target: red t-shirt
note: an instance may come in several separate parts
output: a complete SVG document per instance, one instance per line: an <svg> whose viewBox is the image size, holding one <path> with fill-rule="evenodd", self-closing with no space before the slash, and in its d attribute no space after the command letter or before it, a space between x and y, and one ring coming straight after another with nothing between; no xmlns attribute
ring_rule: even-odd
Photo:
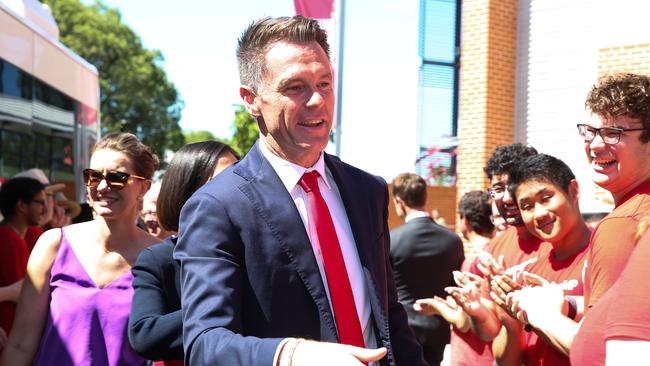
<svg viewBox="0 0 650 366"><path fill-rule="evenodd" d="M579 366L605 365L606 355L605 345L607 340L616 340L625 339L650 341L650 311L647 306L650 302L650 292L646 289L650 273L650 232L647 232L638 243L633 251L625 268L616 282L600 299L592 308L589 313L584 319L579 330L574 339L570 354L572 365Z"/></svg>
<svg viewBox="0 0 650 366"><path fill-rule="evenodd" d="M510 227L503 234L492 239L485 248L496 259L503 254L506 268L510 268L530 260L531 258L540 256L539 261L546 256L550 247L547 242L542 245L542 241L533 236L526 240L520 238L515 227ZM470 331L462 333L454 329L452 333L450 341L452 352L450 366L490 366L494 364L494 360L491 348L491 342L484 342L477 335ZM475 255L466 259L462 267L464 271L468 271L476 274L480 274L476 266L478 260Z"/></svg>
<svg viewBox="0 0 650 366"><path fill-rule="evenodd" d="M0 225L0 286L7 286L23 278L25 274L29 255L27 245L14 229L7 225ZM0 303L0 326L9 334L12 327L16 308L15 303L7 301Z"/></svg>
<svg viewBox="0 0 650 366"><path fill-rule="evenodd" d="M590 309L606 291L610 289L621 273L634 247L633 238L640 220L650 213L650 180L641 184L628 194L617 207L598 224L593 233L590 242L590 250L588 255L584 281L585 285L585 315Z"/></svg>
<svg viewBox="0 0 650 366"><path fill-rule="evenodd" d="M547 243L542 244L543 242L535 236L529 235L529 238L524 240L517 233L517 228L510 226L503 234L492 239L487 245L486 249L496 260L500 255L504 255L505 268L510 268L528 261L532 258L538 257L542 252L544 257L550 249L550 245Z"/></svg>
<svg viewBox="0 0 650 366"><path fill-rule="evenodd" d="M566 295L579 296L583 296L583 290L582 273L588 250L588 246L585 246L581 251L570 257L563 260L556 260L554 254L553 250L549 251L546 257L540 257L537 262L531 265L528 269L529 272L537 274L551 282L560 284ZM570 365L569 358L567 357L540 338L535 332L528 332L525 336L526 342L524 352L524 365L528 366L539 365L550 365L555 366ZM543 245L551 245L549 242Z"/></svg>
<svg viewBox="0 0 650 366"><path fill-rule="evenodd" d="M39 238L44 232L43 228L41 226L35 225L37 226L30 226L27 230L25 234L25 241L27 244L28 250L30 254L36 243Z"/></svg>

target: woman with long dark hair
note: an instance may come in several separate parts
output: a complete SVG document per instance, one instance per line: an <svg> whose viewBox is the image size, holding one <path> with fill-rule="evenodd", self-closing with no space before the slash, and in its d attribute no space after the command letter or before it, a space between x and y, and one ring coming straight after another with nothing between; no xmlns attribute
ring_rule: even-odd
<svg viewBox="0 0 650 366"><path fill-rule="evenodd" d="M133 268L135 291L129 323L129 338L134 349L143 356L152 360L162 360L165 365L182 364L183 354L179 275L180 267L172 256L177 237L172 235L162 243L146 249L142 252ZM215 141L207 141L187 145L176 152L164 175L157 201L157 212L159 223L165 230L177 232L181 208L193 193L217 174L238 160L238 156L228 145Z"/></svg>

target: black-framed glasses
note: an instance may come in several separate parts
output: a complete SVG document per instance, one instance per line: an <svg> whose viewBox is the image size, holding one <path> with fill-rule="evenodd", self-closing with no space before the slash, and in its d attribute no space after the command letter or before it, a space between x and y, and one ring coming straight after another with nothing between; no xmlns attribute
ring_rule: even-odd
<svg viewBox="0 0 650 366"><path fill-rule="evenodd" d="M104 172L88 168L83 170L83 175L84 181L87 187L97 187L101 181L105 180L108 187L115 191L120 190L126 186L132 179L147 180L146 178L132 174L111 170Z"/></svg>
<svg viewBox="0 0 650 366"><path fill-rule="evenodd" d="M45 200L33 199L29 202L40 204L39 205L43 207L46 206L46 202Z"/></svg>
<svg viewBox="0 0 650 366"><path fill-rule="evenodd" d="M596 135L600 135L600 136L604 143L609 144L617 144L620 140L621 136L623 132L634 131L642 131L647 129L645 128L628 128L606 127L598 128L591 126L587 124L577 124L578 131L580 136L584 142L590 142L594 139Z"/></svg>
<svg viewBox="0 0 650 366"><path fill-rule="evenodd" d="M488 188L487 193L494 199L500 199L504 196L505 192L505 187L504 187L500 185L495 185L495 186Z"/></svg>

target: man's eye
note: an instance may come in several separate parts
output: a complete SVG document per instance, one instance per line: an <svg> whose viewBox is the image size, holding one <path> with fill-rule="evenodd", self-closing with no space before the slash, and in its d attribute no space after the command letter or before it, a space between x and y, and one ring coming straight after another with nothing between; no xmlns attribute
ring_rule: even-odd
<svg viewBox="0 0 650 366"><path fill-rule="evenodd" d="M301 85L290 85L285 88L286 91L291 91L295 92L297 91L301 91L305 88Z"/></svg>
<svg viewBox="0 0 650 366"><path fill-rule="evenodd" d="M331 85L331 83L329 82L322 82L318 84L319 88L329 88Z"/></svg>

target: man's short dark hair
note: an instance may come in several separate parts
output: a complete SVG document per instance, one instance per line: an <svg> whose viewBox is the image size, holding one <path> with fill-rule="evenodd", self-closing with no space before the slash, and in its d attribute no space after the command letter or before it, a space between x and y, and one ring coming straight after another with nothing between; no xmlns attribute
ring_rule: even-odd
<svg viewBox="0 0 650 366"><path fill-rule="evenodd" d="M327 55L329 60L330 49L327 39L327 34L320 26L317 20L298 16L291 17L280 17L276 18L266 17L256 20L248 26L239 39L236 53L241 83L256 89L260 86L266 71L265 56L270 46L280 42L290 42L302 44L313 42L317 42Z"/></svg>
<svg viewBox="0 0 650 366"><path fill-rule="evenodd" d="M31 202L37 194L45 189L45 187L42 183L35 179L26 177L17 177L4 182L0 188L0 211L6 220L14 217L16 213L16 206L19 201L26 203Z"/></svg>
<svg viewBox="0 0 650 366"><path fill-rule="evenodd" d="M560 188L568 195L570 183L575 177L571 170L562 160L546 154L539 154L534 156L530 156L521 161L511 172L509 178L509 188L511 196L516 198L515 192L518 186L524 183L532 181L547 182L552 184Z"/></svg>
<svg viewBox="0 0 650 366"><path fill-rule="evenodd" d="M392 182L393 196L400 198L409 208L418 208L423 207L426 203L427 196L426 183L424 179L417 174L409 173L403 173L395 177Z"/></svg>
<svg viewBox="0 0 650 366"><path fill-rule="evenodd" d="M644 130L639 137L641 142L646 143L650 140L650 76L627 73L620 73L612 75L607 75L600 78L597 84L593 86L586 99L585 106L593 113L599 116L607 118L615 118L621 116L625 116L638 119L642 122Z"/></svg>
<svg viewBox="0 0 650 366"><path fill-rule="evenodd" d="M489 159L484 169L485 173L490 181L494 175L510 174L519 161L529 156L537 155L538 153L535 148L518 143L507 145L503 145L496 148L496 149Z"/></svg>
<svg viewBox="0 0 650 366"><path fill-rule="evenodd" d="M465 193L461 198L459 202L458 212L461 219L466 218L468 221L473 231L482 236L490 236L494 229L494 225L490 217L492 213L490 196L487 192L477 190Z"/></svg>

